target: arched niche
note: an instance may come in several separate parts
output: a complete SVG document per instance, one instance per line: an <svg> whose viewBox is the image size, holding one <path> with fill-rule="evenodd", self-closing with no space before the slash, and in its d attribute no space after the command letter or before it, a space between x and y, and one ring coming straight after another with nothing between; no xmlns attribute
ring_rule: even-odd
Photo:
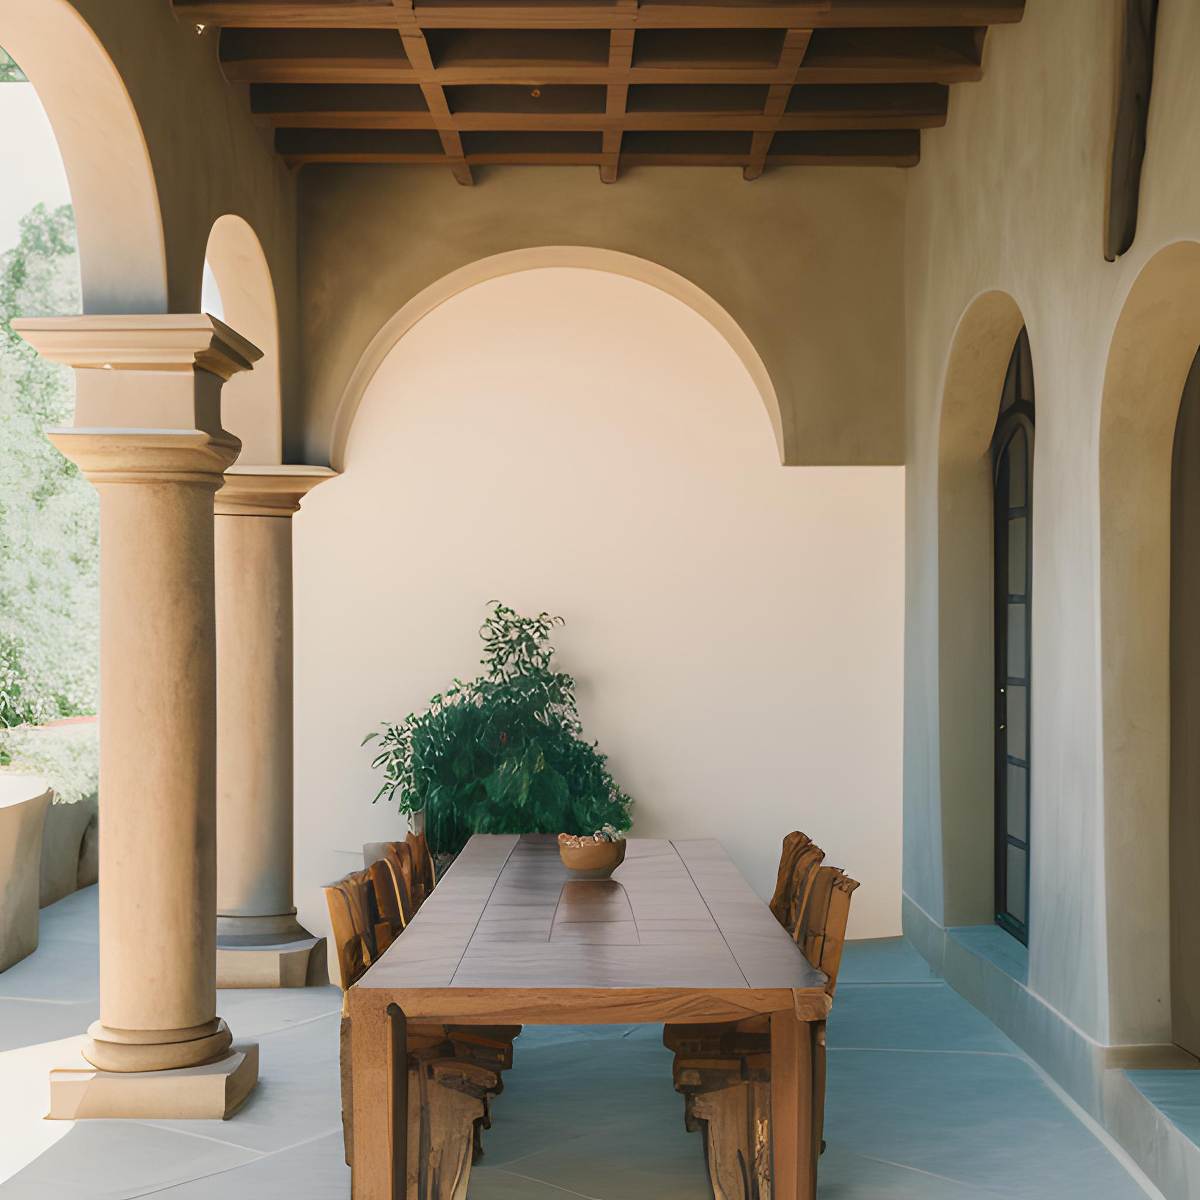
<svg viewBox="0 0 1200 1200"><path fill-rule="evenodd" d="M1104 379L1099 433L1100 588L1105 865L1111 1041L1125 1044L1171 1041L1170 990L1171 493L1173 444L1183 389L1200 340L1200 242L1178 242L1155 253L1133 282L1112 335Z"/></svg>
<svg viewBox="0 0 1200 1200"><path fill-rule="evenodd" d="M978 296L961 316L953 338L944 376L938 448L938 664L939 780L941 804L944 923L949 926L991 923L994 916L995 768L993 540L993 487L990 449L1009 360L1025 320L1015 300L1003 291L990 291Z"/></svg>
<svg viewBox="0 0 1200 1200"><path fill-rule="evenodd" d="M67 0L0 0L0 42L31 81L50 120L66 168L78 232L84 310L91 314L166 312L168 308L167 272L163 230L156 185L143 132L120 75L93 31Z"/></svg>
<svg viewBox="0 0 1200 1200"><path fill-rule="evenodd" d="M201 299L210 311L263 351L263 356L252 371L242 372L226 383L222 390L222 423L243 442L239 462L246 465L270 465L282 462L282 407L280 389L279 334L275 292L269 267L257 235L243 217L226 213L213 224L205 254L206 282L216 286L215 298L208 288Z"/></svg>
<svg viewBox="0 0 1200 1200"><path fill-rule="evenodd" d="M454 296L481 282L518 272L549 267L581 268L608 272L645 282L680 300L702 316L725 338L747 369L767 409L781 462L786 461L783 421L774 385L759 353L732 316L707 293L677 273L649 260L620 252L585 246L547 246L501 253L477 261L447 275L415 296L378 331L359 361L344 390L334 418L331 445L331 465L338 471L344 470L345 450L354 418L367 387L392 348L420 319Z"/></svg>

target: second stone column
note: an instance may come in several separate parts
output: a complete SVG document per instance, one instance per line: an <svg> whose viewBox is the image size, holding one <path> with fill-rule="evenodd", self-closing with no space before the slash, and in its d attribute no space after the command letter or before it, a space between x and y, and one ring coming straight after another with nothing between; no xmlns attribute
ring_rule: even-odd
<svg viewBox="0 0 1200 1200"><path fill-rule="evenodd" d="M217 707L217 906L218 918L217 979L219 987L284 987L326 982L324 939L315 938L297 922L293 898L293 662L292 518L306 492L336 473L320 466L238 466L230 469L217 496L215 524L218 698Z"/></svg>

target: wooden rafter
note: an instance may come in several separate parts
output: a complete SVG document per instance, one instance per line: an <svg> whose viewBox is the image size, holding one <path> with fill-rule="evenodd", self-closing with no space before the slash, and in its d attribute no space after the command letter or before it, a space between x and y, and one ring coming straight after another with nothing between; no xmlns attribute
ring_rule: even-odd
<svg viewBox="0 0 1200 1200"><path fill-rule="evenodd" d="M753 180L773 165L834 163L909 166L920 160L920 130L945 123L949 86L981 78L983 41L990 23L1020 20L1023 0L430 0L172 0L180 20L220 27L220 58L228 80L250 85L252 109L275 127L277 151L292 165L320 162L442 163L463 183L473 182L472 167L500 163L596 166L604 182L614 182L625 165L729 165Z"/></svg>
<svg viewBox="0 0 1200 1200"><path fill-rule="evenodd" d="M632 18L629 26L613 27L609 32L609 70L618 74L620 81L607 84L605 114L608 120L602 131L602 148L603 158L600 170L600 177L604 183L615 183L618 175L620 152L629 87L628 80L632 65L635 32L633 24L637 17L638 0L618 0L622 14Z"/></svg>
<svg viewBox="0 0 1200 1200"><path fill-rule="evenodd" d="M763 116L772 124L753 133L749 161L743 170L744 179L754 180L762 174L770 146L778 127L777 122L783 115L792 91L794 81L799 72L813 35L812 29L797 30L791 29L785 36L778 64L781 72L791 71L793 78L792 82L769 85Z"/></svg>
<svg viewBox="0 0 1200 1200"><path fill-rule="evenodd" d="M437 129L443 150L456 180L469 187L474 181L470 167L466 161L460 134L450 119L450 111L443 87L437 79L425 34L415 19L413 0L391 0L406 57L413 67L425 75L426 79L420 86L430 114L443 118L443 122Z"/></svg>

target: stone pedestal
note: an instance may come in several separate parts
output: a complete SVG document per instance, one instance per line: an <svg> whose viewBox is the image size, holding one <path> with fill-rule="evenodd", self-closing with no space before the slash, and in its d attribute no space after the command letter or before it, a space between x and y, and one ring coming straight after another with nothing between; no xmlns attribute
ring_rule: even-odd
<svg viewBox="0 0 1200 1200"><path fill-rule="evenodd" d="M228 471L217 497L215 522L218 686L217 764L218 920L217 969L218 987L282 987L326 982L324 939L316 939L298 924L293 899L293 712L292 519L305 493L335 473L325 468L301 466L237 466Z"/></svg>
<svg viewBox="0 0 1200 1200"><path fill-rule="evenodd" d="M214 606L213 497L240 446L220 425L221 383L259 358L259 352L225 325L207 316L157 315L30 319L13 325L44 357L73 366L87 380L88 403L77 409L77 419L102 412L109 424L50 431L51 441L85 473L100 495L101 558L100 889L100 1019L88 1029L86 1098L81 1098L79 1070L52 1073L52 1116L224 1117L244 1098L258 1076L256 1048L232 1049L232 1033L216 1013L216 668Z"/></svg>

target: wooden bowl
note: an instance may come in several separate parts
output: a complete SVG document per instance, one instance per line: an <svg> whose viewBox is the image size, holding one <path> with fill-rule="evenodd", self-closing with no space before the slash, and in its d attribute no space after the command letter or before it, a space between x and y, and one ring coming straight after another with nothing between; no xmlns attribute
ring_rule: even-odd
<svg viewBox="0 0 1200 1200"><path fill-rule="evenodd" d="M558 842L561 861L576 877L592 879L607 879L625 859L626 843L623 839L615 842L598 842L586 841L579 845L571 845L561 840Z"/></svg>

